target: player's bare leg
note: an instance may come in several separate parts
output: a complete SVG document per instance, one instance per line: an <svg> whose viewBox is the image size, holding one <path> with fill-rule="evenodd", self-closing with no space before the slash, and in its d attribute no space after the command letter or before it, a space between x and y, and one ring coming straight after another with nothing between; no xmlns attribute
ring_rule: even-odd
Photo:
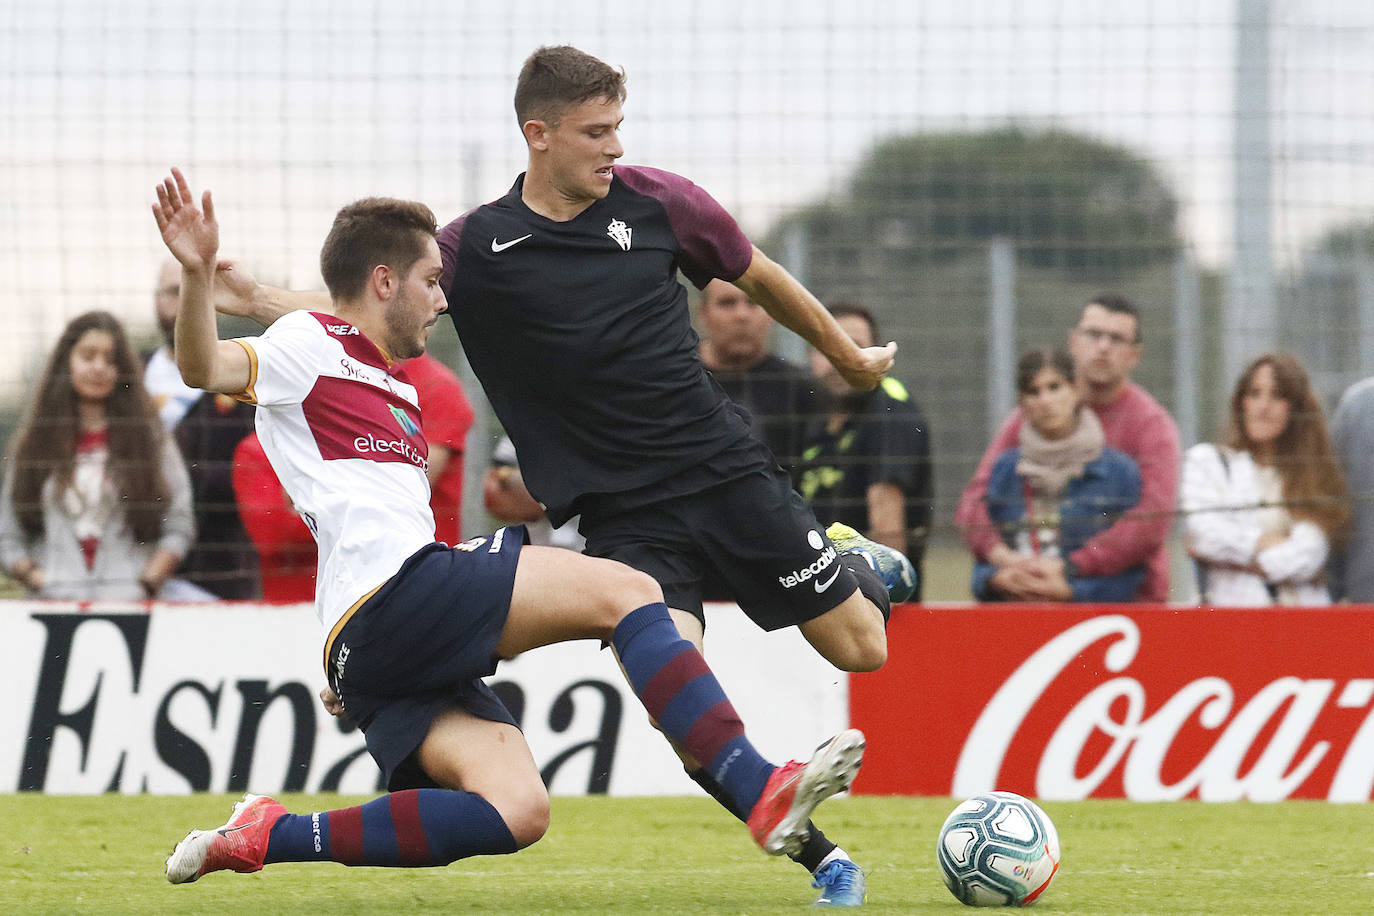
<svg viewBox="0 0 1374 916"><path fill-rule="evenodd" d="M841 562L853 573L859 584L859 590L830 611L800 625L799 629L808 641L822 656L842 670L856 672L876 670L884 664L887 656L886 621L892 604L907 600L917 587L917 573L909 560L898 551L865 537L847 525L834 522L825 532L837 550Z"/></svg>
<svg viewBox="0 0 1374 916"><path fill-rule="evenodd" d="M681 635L654 579L619 563L550 548L524 547L517 569L508 617L496 649L503 658L551 642L574 638L598 638L610 644L650 717L688 761L705 763L721 802L747 822L755 839L769 854L798 853L810 835L809 814L820 801L849 787L863 753L863 736L851 728L823 745L809 762L774 767L761 757L745 737L743 725L694 643ZM702 628L684 622L699 643Z"/></svg>
<svg viewBox="0 0 1374 916"><path fill-rule="evenodd" d="M537 765L520 729L506 723L488 721L455 707L440 714L431 725L428 735L417 751L419 764L435 782L447 789L460 790L481 796L499 813L519 848L527 847L541 838L548 828L550 813L548 794Z"/></svg>
<svg viewBox="0 0 1374 916"><path fill-rule="evenodd" d="M798 629L815 650L837 668L849 672L864 672L878 670L887 660L886 622L882 611L861 590L857 590L834 609L799 625Z"/></svg>

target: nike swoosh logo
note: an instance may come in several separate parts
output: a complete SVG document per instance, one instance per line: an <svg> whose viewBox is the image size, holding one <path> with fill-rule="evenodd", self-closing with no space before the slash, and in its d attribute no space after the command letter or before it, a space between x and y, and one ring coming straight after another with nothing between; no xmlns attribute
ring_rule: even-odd
<svg viewBox="0 0 1374 916"><path fill-rule="evenodd" d="M830 577L824 582L818 581L814 582L814 588L817 593L822 593L828 589L834 582L840 573L842 567L837 563L834 571Z"/></svg>
<svg viewBox="0 0 1374 916"><path fill-rule="evenodd" d="M232 827L217 829L215 832L221 836L227 838L230 833L236 832L247 828L251 824L243 824Z"/></svg>
<svg viewBox="0 0 1374 916"><path fill-rule="evenodd" d="M499 253L531 237L532 233L503 243L498 241L495 237L492 240L491 247L492 253Z"/></svg>

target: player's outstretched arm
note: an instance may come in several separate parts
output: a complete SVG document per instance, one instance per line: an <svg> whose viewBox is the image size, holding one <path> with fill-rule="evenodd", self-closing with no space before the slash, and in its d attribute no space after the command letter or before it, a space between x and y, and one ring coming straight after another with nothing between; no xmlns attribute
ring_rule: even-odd
<svg viewBox="0 0 1374 916"><path fill-rule="evenodd" d="M196 206L187 181L179 169L174 168L156 191L158 200L151 208L165 245L182 266L181 305L176 319L174 335L177 362L184 381L191 386L221 393L242 393L252 381L248 353L237 344L219 340L213 303L216 268L218 264L219 229L210 190L203 191L200 209Z"/></svg>
<svg viewBox="0 0 1374 916"><path fill-rule="evenodd" d="M750 265L734 283L754 301L758 303L778 322L801 336L826 357L849 384L861 390L872 390L892 368L897 348L896 342L868 348L858 348L824 306L784 268L755 247Z"/></svg>
<svg viewBox="0 0 1374 916"><path fill-rule="evenodd" d="M295 310L305 309L318 312L332 313L332 300L327 292L305 291L291 291L259 283L255 277L234 260L220 260L216 275L214 304L217 311L224 314L249 318L265 327L269 326L283 315Z"/></svg>

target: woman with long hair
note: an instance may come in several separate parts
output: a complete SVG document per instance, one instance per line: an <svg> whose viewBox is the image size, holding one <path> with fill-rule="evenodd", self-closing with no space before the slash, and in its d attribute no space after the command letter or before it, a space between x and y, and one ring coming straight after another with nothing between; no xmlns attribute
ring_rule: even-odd
<svg viewBox="0 0 1374 916"><path fill-rule="evenodd" d="M137 600L154 597L185 554L194 534L188 475L178 450L167 437L143 385L140 364L118 319L106 311L91 311L70 321L52 352L25 420L13 436L0 497L0 561L9 575L24 585L31 595L44 598Z"/></svg>
<svg viewBox="0 0 1374 916"><path fill-rule="evenodd" d="M1330 604L1324 573L1330 546L1344 538L1350 523L1348 492L1332 447L1323 412L1305 370L1291 354L1276 351L1259 356L1243 371L1230 398L1228 424L1221 444L1200 443L1185 454L1181 502L1185 515L1189 552L1198 565L1200 600L1206 604L1240 606Z"/></svg>
<svg viewBox="0 0 1374 916"><path fill-rule="evenodd" d="M971 589L978 600L1007 600L1022 592L1024 581L1038 581L1037 592L1052 592L1061 601L1132 601L1146 574L1144 563L1098 576L1080 575L1067 558L1095 535L1110 528L1139 501L1142 480L1135 460L1104 444L1104 432L1095 412L1084 407L1072 357L1063 348L1038 348L1023 354L1017 365L1018 402L1024 419L1017 446L1001 454L993 465L985 494L989 518L1000 527L1002 539L986 557L976 559Z"/></svg>

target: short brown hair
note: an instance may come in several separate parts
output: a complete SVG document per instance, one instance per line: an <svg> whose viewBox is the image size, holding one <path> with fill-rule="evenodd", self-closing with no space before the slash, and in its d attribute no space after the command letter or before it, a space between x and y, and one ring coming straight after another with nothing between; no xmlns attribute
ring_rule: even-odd
<svg viewBox="0 0 1374 916"><path fill-rule="evenodd" d="M347 205L339 211L322 248L320 259L322 277L333 299L352 299L361 295L374 268L384 264L404 276L425 252L424 238L434 238L437 228L433 212L423 203L389 198L366 198Z"/></svg>
<svg viewBox="0 0 1374 916"><path fill-rule="evenodd" d="M626 99L625 73L572 46L541 46L524 62L517 81L514 102L515 111L520 125L532 120L540 120L555 126L568 109L590 100L616 100L622 102Z"/></svg>
<svg viewBox="0 0 1374 916"><path fill-rule="evenodd" d="M1125 315L1133 319L1135 330L1135 338L1133 343L1138 344L1144 342L1139 310L1135 304L1123 294L1109 291L1103 291L1085 301L1082 311L1093 305L1099 306L1110 313Z"/></svg>
<svg viewBox="0 0 1374 916"><path fill-rule="evenodd" d="M867 324L873 344L879 341L879 330L875 315L870 309L856 302L845 300L831 303L826 307L835 318L848 317L856 317L862 320Z"/></svg>
<svg viewBox="0 0 1374 916"><path fill-rule="evenodd" d="M1016 370L1016 383L1018 395L1029 394L1036 378L1043 369L1050 369L1056 371L1069 383L1075 383L1076 368L1072 357L1064 347L1039 347L1025 352L1019 359Z"/></svg>

